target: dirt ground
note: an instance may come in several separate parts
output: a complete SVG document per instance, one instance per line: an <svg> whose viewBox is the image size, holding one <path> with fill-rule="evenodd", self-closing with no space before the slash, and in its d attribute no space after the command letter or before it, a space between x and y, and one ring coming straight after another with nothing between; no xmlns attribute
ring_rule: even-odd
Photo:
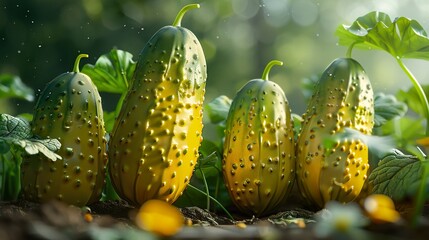
<svg viewBox="0 0 429 240"><path fill-rule="evenodd" d="M53 239L57 240L72 239L157 239L157 236L139 229L135 225L133 219L137 210L124 201L113 201L99 202L82 209L72 206L68 206L59 202L51 202L44 204L40 204L22 201L14 202L0 202L0 240L19 239ZM234 216L240 221L233 221L226 217L194 207L180 209L187 220L188 225L171 239L306 239L317 239L313 231L314 221L313 217L315 213L301 208L286 210L265 218L244 218L240 216ZM362 230L366 239L380 239L386 237L390 239L426 239L429 234L429 223L424 216L421 227L411 229L406 223L374 225ZM358 239L363 236L352 236L348 239ZM407 215L407 209L402 214Z"/></svg>

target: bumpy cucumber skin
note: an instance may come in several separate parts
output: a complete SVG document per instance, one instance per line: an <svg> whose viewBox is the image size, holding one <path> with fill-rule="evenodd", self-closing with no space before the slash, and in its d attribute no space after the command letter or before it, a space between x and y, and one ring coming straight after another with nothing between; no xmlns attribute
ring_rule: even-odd
<svg viewBox="0 0 429 240"><path fill-rule="evenodd" d="M198 40L190 30L177 26L165 26L153 35L140 54L133 80L113 129L109 144L110 173L113 184L118 194L124 199L136 205L140 205L151 199L160 199L172 203L180 196L190 180L199 155L198 150L202 140L202 106L204 98L206 79L206 63L202 48Z"/></svg>
<svg viewBox="0 0 429 240"><path fill-rule="evenodd" d="M347 139L336 143L333 149L324 149L323 144L324 138L340 132L346 127L354 129L366 134L371 134L374 123L374 108L373 91L369 79L361 65L355 60L348 58L340 58L333 61L323 73L316 87L303 118L302 129L298 138L297 147L297 179L299 190L310 205L322 208L329 200L335 200L343 203L353 201L359 194L367 178L368 165L368 148L360 139Z"/></svg>
<svg viewBox="0 0 429 240"><path fill-rule="evenodd" d="M22 192L24 199L39 202L44 202L54 199L78 206L84 206L100 199L105 179L105 168L107 161L106 144L102 105L98 90L87 75L80 73L72 72L62 74L50 82L40 94L34 110L32 125L33 134L45 138L58 138L62 145L58 153L63 160L52 161L41 154L24 157L21 167L22 171Z"/></svg>
<svg viewBox="0 0 429 240"><path fill-rule="evenodd" d="M266 215L285 203L286 198L290 192L295 178L295 154L293 124L291 117L291 111L283 91L276 83L266 80L256 79L250 81L240 89L233 100L227 119L223 158L223 172L225 183L234 204L245 214L259 216Z"/></svg>

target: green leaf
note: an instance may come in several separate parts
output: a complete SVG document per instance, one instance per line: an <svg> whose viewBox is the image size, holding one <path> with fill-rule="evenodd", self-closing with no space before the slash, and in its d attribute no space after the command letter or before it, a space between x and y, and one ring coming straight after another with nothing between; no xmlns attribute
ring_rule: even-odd
<svg viewBox="0 0 429 240"><path fill-rule="evenodd" d="M61 143L56 139L19 139L21 140L14 139L10 139L9 141L14 144L21 147L23 149L24 149L27 154L32 155L38 154L40 153L44 155L48 158L53 161L60 160L63 158L54 152L54 151L58 151L61 145Z"/></svg>
<svg viewBox="0 0 429 240"><path fill-rule="evenodd" d="M296 139L298 138L298 134L299 134L301 130L301 126L303 121L303 119L300 115L293 113L291 115L293 122L294 131L294 135Z"/></svg>
<svg viewBox="0 0 429 240"><path fill-rule="evenodd" d="M31 132L31 128L29 122L20 118L15 117L7 114L0 114L0 137L8 137L14 139L24 139L29 138L32 136Z"/></svg>
<svg viewBox="0 0 429 240"><path fill-rule="evenodd" d="M419 97L415 88L414 87L410 87L407 91L401 90L398 91L396 95L396 96L400 102L401 101L407 104L409 108L421 116L425 116L425 112L424 105L422 105ZM429 85L424 85L422 87L427 97L428 95L429 97Z"/></svg>
<svg viewBox="0 0 429 240"><path fill-rule="evenodd" d="M199 168L203 171L206 178L215 177L221 177L222 173L221 160L220 155L221 157L221 151L216 144L212 142L204 139L199 150L200 154L201 152L201 156L198 162L196 168L199 169ZM200 171L196 170L194 174L197 178L202 179L203 177Z"/></svg>
<svg viewBox="0 0 429 240"><path fill-rule="evenodd" d="M204 174L204 177L209 178L214 177L218 177L222 174L221 169L223 168L219 168L217 163L220 162L220 158L217 156L216 152L213 152L212 154L207 157L200 159L197 168L202 170ZM196 175L194 176L200 179L203 179L203 176L201 172L202 171L196 170L194 174Z"/></svg>
<svg viewBox="0 0 429 240"><path fill-rule="evenodd" d="M421 162L418 158L410 155L404 155L399 153L388 156L381 160L376 168L371 173L368 179L374 193L383 194L391 197L395 201L400 201L407 193L409 187L418 183L421 179L421 175L422 171Z"/></svg>
<svg viewBox="0 0 429 240"><path fill-rule="evenodd" d="M426 32L420 24L415 20L409 19L405 17L401 17L397 18L392 22L390 18L386 13L375 11L373 11L359 18L349 26L345 25L342 25L337 28L336 34L339 38L339 45L349 46L356 44L355 46L366 49L377 49L386 51L396 58L412 58L429 60L429 41Z"/></svg>
<svg viewBox="0 0 429 240"><path fill-rule="evenodd" d="M314 90L315 87L320 78L320 76L316 74L313 74L313 75L307 78L304 78L301 84L301 89L304 96L306 100L309 100L313 94Z"/></svg>
<svg viewBox="0 0 429 240"><path fill-rule="evenodd" d="M53 161L62 158L57 154L53 152L58 151L62 144L56 139L38 139L33 137L31 133L31 128L29 122L20 118L15 117L7 114L0 114L0 140L2 143L2 148L1 152L3 152L10 149L10 145L20 146L26 153L31 155L41 153ZM5 145L5 143L9 145L7 148Z"/></svg>
<svg viewBox="0 0 429 240"><path fill-rule="evenodd" d="M375 127L378 127L382 125L388 121L396 117L403 117L406 113L408 109L406 104L397 100L394 95L387 95L383 93L379 93L374 96L375 123Z"/></svg>
<svg viewBox="0 0 429 240"><path fill-rule="evenodd" d="M230 107L232 100L226 96L225 95L221 95L210 102L204 106L204 112L207 113L209 118L211 122L212 123L216 124L226 120Z"/></svg>
<svg viewBox="0 0 429 240"><path fill-rule="evenodd" d="M117 93L121 94L127 91L128 87L133 75L136 66L136 62L132 60L133 55L131 53L121 50L116 49L112 49L108 54L104 54L97 60L95 65L85 64L81 72L89 76L94 83L97 87L100 92L104 92Z"/></svg>
<svg viewBox="0 0 429 240"><path fill-rule="evenodd" d="M323 146L328 149L332 149L338 141L341 142L346 139L350 140L351 139L357 139L361 140L364 144L368 146L369 154L369 158L370 156L369 162L370 166L376 166L379 160L387 155L391 153L395 146L393 138L389 136L383 136L367 135L357 130L350 128L346 128L341 132L334 135L326 137L323 142Z"/></svg>
<svg viewBox="0 0 429 240"><path fill-rule="evenodd" d="M2 139L0 139L0 155L5 154L10 151L10 146L7 142Z"/></svg>
<svg viewBox="0 0 429 240"><path fill-rule="evenodd" d="M213 142L209 140L205 139L204 138L199 149L199 151L201 155L202 158L205 158L213 154L214 152L220 155L222 154L222 149L221 149Z"/></svg>
<svg viewBox="0 0 429 240"><path fill-rule="evenodd" d="M414 146L416 142L415 141L425 136L425 130L424 125L421 119L415 119L408 117L400 117L402 118L397 118L385 123L381 128L382 135L388 135L394 138L396 143L397 147L403 148L407 148L409 146Z"/></svg>
<svg viewBox="0 0 429 240"><path fill-rule="evenodd" d="M3 74L1 75L0 76L0 98L14 98L23 99L29 101L33 101L34 99L34 92L32 88L30 88L24 84L20 78L20 77L8 74Z"/></svg>
<svg viewBox="0 0 429 240"><path fill-rule="evenodd" d="M109 112L104 111L103 115L105 128L106 132L110 133L113 129L113 128L115 121L115 111Z"/></svg>

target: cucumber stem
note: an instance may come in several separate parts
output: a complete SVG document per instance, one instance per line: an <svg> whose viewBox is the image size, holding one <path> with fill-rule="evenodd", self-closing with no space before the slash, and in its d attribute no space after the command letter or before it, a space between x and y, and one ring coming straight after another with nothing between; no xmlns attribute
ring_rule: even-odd
<svg viewBox="0 0 429 240"><path fill-rule="evenodd" d="M210 211L210 198L207 196L210 196L209 189L206 178L204 172L200 166L199 169L202 176L205 188L206 194L207 194L206 203L206 210L209 211Z"/></svg>
<svg viewBox="0 0 429 240"><path fill-rule="evenodd" d="M181 26L181 21L184 15L188 10L196 8L200 8L200 5L198 4L191 4L184 6L179 12L176 17L172 25L175 26Z"/></svg>
<svg viewBox="0 0 429 240"><path fill-rule="evenodd" d="M412 216L412 224L415 228L417 226L419 217L423 210L423 207L425 203L426 197L426 187L427 181L429 177L429 161L427 156L420 157L422 167L422 176L419 185L415 202L414 210ZM405 66L400 57L395 57L398 63L402 69L410 79L419 97L423 107L426 119L426 136L429 136L429 103L426 95L421 85L420 84L408 68Z"/></svg>
<svg viewBox="0 0 429 240"><path fill-rule="evenodd" d="M284 62L276 60L273 60L269 62L266 66L263 72L262 77L261 79L265 80L269 80L269 73L271 69L274 65L277 65L282 66Z"/></svg>
<svg viewBox="0 0 429 240"><path fill-rule="evenodd" d="M78 73L80 72L79 67L80 59L86 57L84 58L88 58L90 56L87 54L79 54L76 59L74 64L73 71L73 72Z"/></svg>
<svg viewBox="0 0 429 240"><path fill-rule="evenodd" d="M411 72L404 64L401 59L402 58L397 57L396 59L398 63L402 69L404 71L411 81L418 95L424 110L424 114L425 114L427 124L426 127L426 136L429 136L429 103L426 95L421 85L420 84Z"/></svg>
<svg viewBox="0 0 429 240"><path fill-rule="evenodd" d="M348 58L352 58L352 51L354 47L358 42L353 42L349 47L347 50L346 57Z"/></svg>
<svg viewBox="0 0 429 240"><path fill-rule="evenodd" d="M229 212L219 201L212 197L213 196L208 195L209 198L214 202L220 206L222 210L226 213L231 220L234 220L233 216L229 213ZM188 184L188 188L189 187L198 192L201 194L205 195L207 194L203 191L199 189L191 184Z"/></svg>
<svg viewBox="0 0 429 240"><path fill-rule="evenodd" d="M422 173L422 177L419 184L417 194L415 201L415 204L412 216L412 226L417 227L419 221L418 221L423 211L424 206L426 199L426 191L427 181L429 174L429 163L427 157L421 159Z"/></svg>

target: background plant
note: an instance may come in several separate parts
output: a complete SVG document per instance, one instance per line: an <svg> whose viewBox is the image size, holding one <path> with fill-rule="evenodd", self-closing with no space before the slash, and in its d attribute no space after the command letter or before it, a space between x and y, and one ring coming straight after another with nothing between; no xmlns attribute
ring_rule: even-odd
<svg viewBox="0 0 429 240"><path fill-rule="evenodd" d="M404 99L405 97L409 104L421 114L419 116L426 119L426 133L422 136L420 131L415 130L422 126L421 122L412 123L407 119L400 122L394 122L393 131L389 132L396 137L396 141L400 147L419 157L421 167L406 170L411 171L419 177L419 187L417 191L414 213L413 223L416 224L419 215L422 211L424 203L426 200L427 182L429 175L429 163L426 154L412 144L407 141L411 140L415 142L420 138L424 136L429 137L429 104L427 96L421 84L409 69L404 65L403 58L411 58L429 60L429 39L426 32L420 24L415 20L404 17L397 17L393 22L386 13L374 11L358 18L351 26L343 25L337 28L337 33L341 45L349 46L347 54L350 58L354 47L359 47L363 49L372 49L383 50L387 52L396 59L397 63L411 81L413 86L414 91L410 90L406 93L400 93ZM386 178L393 182L401 181L402 176L395 178L387 178L388 176L380 174L381 169L388 168L388 164L382 164L390 158L384 158L373 172L374 178L381 177ZM395 160L405 158L400 154L396 154ZM409 184L398 190L403 193ZM412 91L418 98L409 96ZM406 131L403 131L403 125L406 125ZM412 157L406 157L409 161ZM406 168L403 165L400 169ZM413 128L414 131L408 131ZM391 196L393 192L389 192Z"/></svg>

